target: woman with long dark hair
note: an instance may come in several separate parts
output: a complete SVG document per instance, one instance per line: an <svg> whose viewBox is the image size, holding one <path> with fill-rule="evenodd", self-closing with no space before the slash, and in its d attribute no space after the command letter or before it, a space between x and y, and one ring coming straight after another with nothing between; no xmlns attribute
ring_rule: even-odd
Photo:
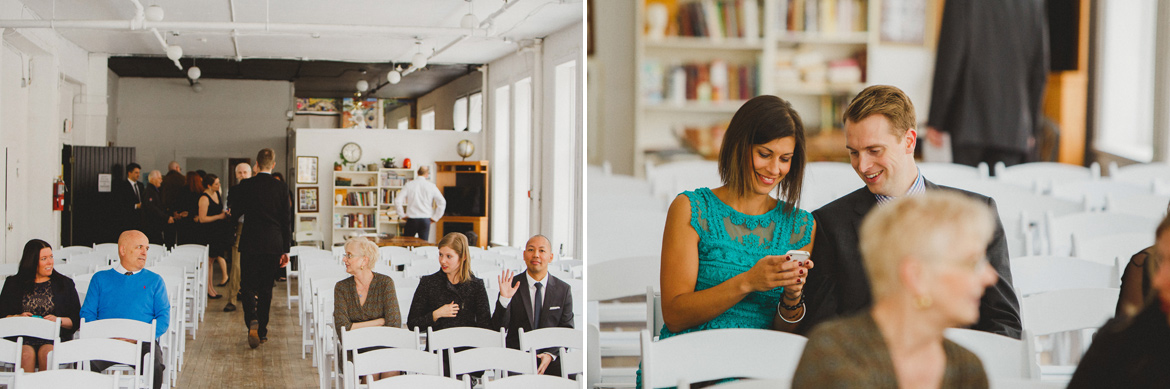
<svg viewBox="0 0 1170 389"><path fill-rule="evenodd" d="M232 236L226 219L231 213L225 210L220 193L220 179L214 174L207 174L205 181L205 189L198 199L197 207L198 212L194 222L199 223L200 236L203 240L199 243L209 246L208 283L207 290L208 298L217 299L221 297L215 290L213 285L214 265L218 263L222 271L224 284L228 281L227 265L224 258L225 254L230 248L232 241Z"/></svg>
<svg viewBox="0 0 1170 389"><path fill-rule="evenodd" d="M46 242L37 238L26 242L16 275L8 276L0 293L0 317L22 316L43 318L50 321L61 320L60 337L62 341L70 340L80 320L80 303L73 280L55 271L52 247ZM53 341L31 337L22 337L23 341L21 366L25 372L33 372L38 366L42 371L47 369L47 355L53 348Z"/></svg>

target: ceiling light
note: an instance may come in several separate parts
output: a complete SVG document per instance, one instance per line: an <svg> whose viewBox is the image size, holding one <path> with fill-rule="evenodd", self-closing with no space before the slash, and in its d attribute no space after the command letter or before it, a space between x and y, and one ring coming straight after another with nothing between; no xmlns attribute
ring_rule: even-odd
<svg viewBox="0 0 1170 389"><path fill-rule="evenodd" d="M183 51L181 47L177 45L169 45L166 49L166 54L169 59L173 60L177 60L182 57Z"/></svg>
<svg viewBox="0 0 1170 389"><path fill-rule="evenodd" d="M356 88L359 92L363 92L367 91L369 87L369 83L365 80L358 80L355 86Z"/></svg>
<svg viewBox="0 0 1170 389"><path fill-rule="evenodd" d="M152 5L145 10L145 17L148 21L155 22L159 22L163 20L164 16L164 12L162 7L157 5Z"/></svg>
<svg viewBox="0 0 1170 389"><path fill-rule="evenodd" d="M464 15L461 19L460 24L461 28L470 29L476 28L479 24L478 20L473 13L472 4L472 0L466 0L468 4L469 8L468 13Z"/></svg>
<svg viewBox="0 0 1170 389"><path fill-rule="evenodd" d="M421 53L421 42L416 42L417 48L417 52L412 58L412 66L417 69L425 67L427 64L427 56Z"/></svg>
<svg viewBox="0 0 1170 389"><path fill-rule="evenodd" d="M401 81L402 77L401 71L397 68L387 73L387 81L391 84L397 84Z"/></svg>
<svg viewBox="0 0 1170 389"><path fill-rule="evenodd" d="M192 66L188 69L187 74L188 78L189 78L194 81L194 80L198 80L201 76L201 69L196 66Z"/></svg>

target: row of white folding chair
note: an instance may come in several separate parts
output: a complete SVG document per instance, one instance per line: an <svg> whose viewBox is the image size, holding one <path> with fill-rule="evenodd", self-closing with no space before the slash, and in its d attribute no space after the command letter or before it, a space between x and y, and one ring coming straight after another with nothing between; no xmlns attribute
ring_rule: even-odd
<svg viewBox="0 0 1170 389"><path fill-rule="evenodd" d="M312 280L318 277L342 277L347 275L338 263L321 261L317 263L303 262L300 270L301 276L298 287L299 293L303 297L298 305L302 330L302 358L304 359L307 352L311 351L314 344L315 328L314 323L317 319L314 307Z"/></svg>
<svg viewBox="0 0 1170 389"><path fill-rule="evenodd" d="M1034 344L1030 342L1031 334L1025 330L1020 340L993 333L969 329L950 328L945 331L945 337L970 351L980 358L988 378L993 380L1002 379L1024 379L1033 380L1041 378L1039 368L1036 360Z"/></svg>
<svg viewBox="0 0 1170 389"><path fill-rule="evenodd" d="M303 280L308 286L306 296L306 308L310 310L310 314L306 318L306 326L311 329L307 334L310 347L314 354L313 366L317 367L323 357L320 353L325 343L324 336L329 335L323 333L322 329L332 322L332 297L335 284L349 275L342 270L326 268L320 272L306 273ZM325 304L324 298L328 298L329 307Z"/></svg>
<svg viewBox="0 0 1170 389"><path fill-rule="evenodd" d="M415 247L411 249L411 252L417 255L436 260L438 259L438 247L434 246L421 246L419 247Z"/></svg>
<svg viewBox="0 0 1170 389"><path fill-rule="evenodd" d="M1086 238L1081 235L1074 235L1072 241L1072 250L1077 257L1096 262L1114 264L1120 262L1119 268L1123 271L1125 265L1133 255L1154 245L1154 231L1150 231L1113 234L1101 236L1091 236Z"/></svg>
<svg viewBox="0 0 1170 389"><path fill-rule="evenodd" d="M524 249L518 247L506 246L495 246L489 248L488 251L494 253L514 258L522 258L523 253Z"/></svg>
<svg viewBox="0 0 1170 389"><path fill-rule="evenodd" d="M127 386L135 389L144 387L140 381L142 368L148 361L144 360L150 355L142 356L138 345L114 339L102 338L87 338L55 343L48 359L49 369L58 370L63 363L69 365L76 364L76 370L90 371L90 361L100 360L127 366L129 371L127 375L120 376L121 380L128 380Z"/></svg>
<svg viewBox="0 0 1170 389"><path fill-rule="evenodd" d="M12 365L14 368L12 372L4 371L0 371L0 382L10 388L13 387L15 376L22 363L22 356L23 338L17 337L15 341L11 341L0 338L0 364Z"/></svg>
<svg viewBox="0 0 1170 389"><path fill-rule="evenodd" d="M171 316L168 328L160 340L160 347L164 352L164 359L168 367L167 378L173 386L182 367L185 344L186 321L194 319L188 315L187 283L186 272L182 267L169 265L159 265L149 269L162 277L167 287L168 296L171 304Z"/></svg>
<svg viewBox="0 0 1170 389"><path fill-rule="evenodd" d="M623 195L641 195L648 196L652 194L651 184L648 180L624 174L615 174L604 172L601 168L594 170L591 166L586 178L588 182L586 186L588 191L588 195L591 200L597 196L606 194Z"/></svg>
<svg viewBox="0 0 1170 389"><path fill-rule="evenodd" d="M471 389L470 376L465 375L463 381L430 373L441 373L441 364L436 356L425 351L393 348L369 351L348 364L354 365L353 370L366 373L365 376L385 371L405 371L419 374L402 375L376 381L370 380L369 389L400 388ZM499 348L487 348L461 352L457 359L465 369L476 369L480 367L507 369L520 369L524 367L522 360L515 350ZM520 375L512 376L489 381L484 384L484 389L580 389L579 383L564 378L527 373Z"/></svg>
<svg viewBox="0 0 1170 389"><path fill-rule="evenodd" d="M562 377L567 378L571 375L584 373L584 347L583 340L584 332L580 329L561 327L549 327L526 332L522 329L518 330L520 350L530 353L535 363L539 365L538 355L540 350L551 348L558 348L560 352L559 360L561 368Z"/></svg>
<svg viewBox="0 0 1170 389"><path fill-rule="evenodd" d="M716 161L697 160L697 161L686 161L674 162L657 165L649 163L645 165L647 180L650 184L651 194L662 199L672 199L679 193L685 190L691 190L702 187L714 188L720 186L721 182Z"/></svg>
<svg viewBox="0 0 1170 389"><path fill-rule="evenodd" d="M206 291L208 288L208 276L207 272L210 271L208 264L209 252L209 246L205 245L191 244L187 244L174 247L167 257L171 257L177 254L182 254L186 253L193 254L197 260L197 272L195 280L195 289L201 291ZM194 293L192 297L194 297L197 303L195 306L197 313L194 330L198 330L198 323L203 320L207 305L207 292Z"/></svg>
<svg viewBox="0 0 1170 389"><path fill-rule="evenodd" d="M666 220L666 212L655 210L640 209L630 210L603 210L590 210L588 221L588 257L591 265L619 258L660 254L662 242L662 233Z"/></svg>
<svg viewBox="0 0 1170 389"><path fill-rule="evenodd" d="M1169 204L1170 206L1170 194L1134 194L1130 195L1107 195L1105 209L1110 212L1136 215L1146 217L1151 217L1160 220L1166 216Z"/></svg>
<svg viewBox="0 0 1170 389"><path fill-rule="evenodd" d="M335 258L316 255L307 255L298 259L297 268L295 275L298 279L297 294L297 298L299 310L300 324L304 326L304 320L309 311L307 307L307 302L301 299L300 296L307 295L308 291L308 285L304 280L304 274L308 268L316 267L319 270L342 266Z"/></svg>
<svg viewBox="0 0 1170 389"><path fill-rule="evenodd" d="M308 246L295 246L290 249L290 255L296 255L295 264L291 263L285 267L287 281L286 284L286 293L288 297L288 309L291 309L293 302L301 303L300 298L300 289L295 295L292 291L292 279L300 279L300 270L308 263L318 263L330 261L337 262L332 253L333 252Z"/></svg>
<svg viewBox="0 0 1170 389"><path fill-rule="evenodd" d="M1079 255L1072 250L1074 240L1085 239L1123 233L1152 234L1159 220L1153 218L1134 215L1104 212L1083 212L1058 217L1046 215L1048 230L1048 252L1052 255Z"/></svg>
<svg viewBox="0 0 1170 389"><path fill-rule="evenodd" d="M184 270L185 284L183 293L186 301L184 305L186 309L183 313L185 317L184 329L195 339L203 313L206 309L205 304L207 293L206 277L207 261L206 257L199 258L198 254L176 252L157 262L157 266L171 266L180 268Z"/></svg>
<svg viewBox="0 0 1170 389"><path fill-rule="evenodd" d="M1012 258L1010 265L1014 288L1018 296L1025 297L1041 293L1058 290L1085 288L1119 288L1122 269L1115 260L1110 264L1073 257L1041 256Z"/></svg>
<svg viewBox="0 0 1170 389"><path fill-rule="evenodd" d="M356 371L354 363L362 358L357 357L358 350L371 347L389 347L420 352L420 335L417 329L412 331L403 328L380 326L349 330L344 327L340 328L340 346L338 350L339 357L345 362L342 373L343 384L340 388L356 389L359 381L357 377L391 370L375 371L370 371L362 360L356 363L364 368ZM440 375L441 369L428 373L405 368L397 370L436 375ZM429 359L435 355L422 352L426 355L420 359ZM438 366L437 358L433 364L433 366ZM359 371L364 374L356 373Z"/></svg>
<svg viewBox="0 0 1170 389"><path fill-rule="evenodd" d="M1069 379L1080 357L1087 349L1096 330L1114 315L1120 290L1116 288L1080 288L1048 291L1023 297L1021 301L1021 317L1024 330L1028 331L1035 342L1037 337L1072 332L1071 345L1064 351L1063 342L1058 341L1050 353L1052 363L1041 363L1041 378ZM1042 348L1038 348L1038 355L1045 352Z"/></svg>
<svg viewBox="0 0 1170 389"><path fill-rule="evenodd" d="M642 386L649 389L734 377L777 380L790 383L807 341L803 336L777 331L758 329L714 329L689 333L653 342L649 331L641 330ZM696 350L702 350L702 358L694 358ZM754 347L743 347L747 343Z"/></svg>
<svg viewBox="0 0 1170 389"><path fill-rule="evenodd" d="M1045 194L1050 193L1054 183L1064 183L1076 181L1082 181L1097 180L1101 178L1101 169L1099 163L1093 162L1089 168L1081 166L1052 162L1031 162L1007 167L1001 162L997 162L995 169L995 180L1019 186L1033 190L1038 193Z"/></svg>
<svg viewBox="0 0 1170 389"><path fill-rule="evenodd" d="M587 322L601 329L601 323L618 323L647 322L647 304L652 302L626 302L608 301L635 296L645 296L648 287L658 288L660 259L656 255L621 259L589 265L589 303ZM640 355L640 343L638 333L630 331L600 331L599 336L599 344L598 355L602 357L636 357ZM604 380L633 376L634 369L629 367L607 367L601 371ZM658 328L647 328L656 333Z"/></svg>

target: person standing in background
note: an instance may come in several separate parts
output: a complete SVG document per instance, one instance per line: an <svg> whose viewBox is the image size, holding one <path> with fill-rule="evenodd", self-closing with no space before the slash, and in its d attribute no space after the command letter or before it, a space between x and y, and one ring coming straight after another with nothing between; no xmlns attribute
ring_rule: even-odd
<svg viewBox="0 0 1170 389"><path fill-rule="evenodd" d="M129 163L126 168L126 179L117 181L114 185L113 192L115 204L116 219L118 222L119 232L130 230L140 230L142 202L145 189L139 181L141 173L141 166L136 163Z"/></svg>
<svg viewBox="0 0 1170 389"><path fill-rule="evenodd" d="M943 147L945 133L950 135L953 162L972 166L984 161L991 167L1002 161L1008 166L1025 162L1034 141L1033 132L1041 126L1042 104L1049 68L1049 41L1044 2L1039 0L948 0L945 5L940 29L927 130L927 138L934 147Z"/></svg>
<svg viewBox="0 0 1170 389"><path fill-rule="evenodd" d="M142 223L144 228L143 232L147 235L151 244L164 244L164 231L174 222L174 218L168 214L162 199L161 186L163 182L163 178L161 174L158 170L152 170L148 176L148 185L145 186L145 190L143 198Z"/></svg>
<svg viewBox="0 0 1170 389"><path fill-rule="evenodd" d="M186 178L181 172L181 167L177 161L171 161L168 166L168 173L164 176L160 187L161 193L161 198L164 209L174 220L178 220L189 215L181 206L181 201L184 197L186 182ZM172 222L165 227L164 232L164 241L167 246L174 246L177 242L177 226Z"/></svg>
<svg viewBox="0 0 1170 389"><path fill-rule="evenodd" d="M229 300L223 309L224 312L231 312L236 310L239 302L238 294L240 290L240 257L239 246L242 230L244 217L233 216L230 223L235 231L235 235L233 240L229 278L225 283L228 288L227 293ZM246 180L252 178L252 166L246 162L241 162L235 168L235 176L237 180L237 187ZM231 190L227 197L227 202L230 209L236 196L235 195L237 191Z"/></svg>
<svg viewBox="0 0 1170 389"><path fill-rule="evenodd" d="M446 205L446 200L435 184L428 180L430 170L428 166L420 166L415 179L407 183L399 192L396 206L398 214L402 216L405 221L405 229L404 236L415 236L429 241L430 224L438 221L444 214Z"/></svg>

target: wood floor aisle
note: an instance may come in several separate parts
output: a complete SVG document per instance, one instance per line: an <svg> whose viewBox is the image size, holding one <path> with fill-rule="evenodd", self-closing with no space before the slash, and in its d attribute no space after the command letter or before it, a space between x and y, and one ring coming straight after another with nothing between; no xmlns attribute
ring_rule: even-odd
<svg viewBox="0 0 1170 389"><path fill-rule="evenodd" d="M301 359L301 328L298 321L296 304L289 310L285 282L277 282L274 289L268 336L269 341L254 350L249 348L247 342L247 333L241 309L230 313L221 311L227 300L225 287L217 287L217 292L225 297L217 300L209 300L206 315L194 340L188 334L184 364L177 383L178 388L317 388L317 370L311 365L311 359ZM294 280L290 280L294 289L297 285ZM217 274L216 282L221 281Z"/></svg>

